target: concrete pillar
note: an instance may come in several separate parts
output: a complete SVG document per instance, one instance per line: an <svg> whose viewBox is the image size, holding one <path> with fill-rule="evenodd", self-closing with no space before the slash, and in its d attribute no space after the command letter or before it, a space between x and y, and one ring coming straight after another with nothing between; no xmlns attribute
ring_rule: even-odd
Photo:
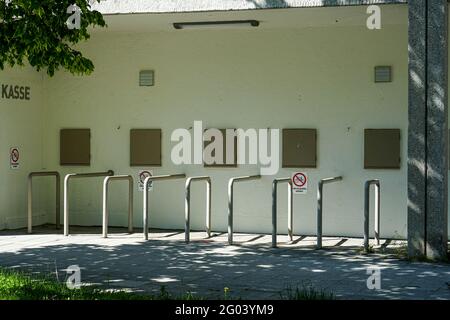
<svg viewBox="0 0 450 320"><path fill-rule="evenodd" d="M448 172L448 112L447 103L448 81L447 77L448 43L447 35L448 7L447 0L409 0L409 118L408 141L408 252L411 258L425 256L431 259L443 259L447 258L448 224L448 214L447 210L448 194L447 186Z"/></svg>
<svg viewBox="0 0 450 320"><path fill-rule="evenodd" d="M428 13L427 26L428 30L427 89L427 172L427 197L426 220L426 257L433 259L447 258L448 230L448 5L447 0L428 0Z"/></svg>
<svg viewBox="0 0 450 320"><path fill-rule="evenodd" d="M425 255L425 222L426 200L426 181L425 177L426 157L426 146L425 142L426 130L426 71L425 67L426 59L426 12L427 6L425 1L419 0L411 0L408 5L409 9L408 15L409 25L408 29L409 77L408 108L408 222L408 252L409 256L416 257L421 255Z"/></svg>

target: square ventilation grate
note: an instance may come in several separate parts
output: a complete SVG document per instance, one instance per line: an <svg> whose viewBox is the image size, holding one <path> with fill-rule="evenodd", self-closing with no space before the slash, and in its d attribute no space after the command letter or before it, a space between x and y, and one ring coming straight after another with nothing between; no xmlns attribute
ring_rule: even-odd
<svg viewBox="0 0 450 320"><path fill-rule="evenodd" d="M154 86L154 71L152 70L144 70L139 72L139 86Z"/></svg>
<svg viewBox="0 0 450 320"><path fill-rule="evenodd" d="M392 82L392 67L390 66L376 66L375 69L375 83Z"/></svg>

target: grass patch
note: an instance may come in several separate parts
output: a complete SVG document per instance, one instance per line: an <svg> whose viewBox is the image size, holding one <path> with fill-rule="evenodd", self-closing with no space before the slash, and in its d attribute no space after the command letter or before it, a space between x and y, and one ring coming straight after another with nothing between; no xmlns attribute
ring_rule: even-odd
<svg viewBox="0 0 450 320"><path fill-rule="evenodd" d="M190 293L180 296L172 296L163 285L158 295L147 295L132 293L121 290L105 290L94 287L86 286L82 286L78 289L70 289L63 283L57 281L49 277L37 276L31 276L25 273L0 268L0 300L196 300L196 297Z"/></svg>
<svg viewBox="0 0 450 320"><path fill-rule="evenodd" d="M377 251L374 247L373 245L369 245L368 250L367 252L364 247L357 249L357 251L359 254L363 254L364 255L377 253Z"/></svg>
<svg viewBox="0 0 450 320"><path fill-rule="evenodd" d="M111 289L105 289L92 286L82 286L78 289L69 289L64 282L60 282L52 276L33 275L24 272L7 269L0 267L0 300L206 300L206 298L196 296L190 292L180 295L171 295L163 285L159 293L154 295L133 293L121 290ZM280 295L280 299L287 300L335 300L334 294L325 290L318 290L310 285L303 285L300 287L292 288L291 286L287 287ZM236 298L231 296L231 289L225 286L224 290L222 300L235 300Z"/></svg>
<svg viewBox="0 0 450 320"><path fill-rule="evenodd" d="M422 255L415 257L410 257L408 253L408 246L407 242L394 240L391 245L391 248L386 248L380 251L382 253L387 254L392 256L387 256L387 258L394 257L394 258L410 262L415 262L438 263L443 263L450 264L450 252L448 252L447 257L443 259L439 259L437 260L431 259L426 256Z"/></svg>
<svg viewBox="0 0 450 320"><path fill-rule="evenodd" d="M279 295L282 300L335 300L335 297L333 293L327 290L323 289L317 289L310 285L303 285L299 287L297 286L295 289L289 286Z"/></svg>

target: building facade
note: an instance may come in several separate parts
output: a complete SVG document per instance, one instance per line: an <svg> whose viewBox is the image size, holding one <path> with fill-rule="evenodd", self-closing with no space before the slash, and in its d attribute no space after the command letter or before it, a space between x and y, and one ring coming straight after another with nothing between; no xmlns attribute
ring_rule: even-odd
<svg viewBox="0 0 450 320"><path fill-rule="evenodd" d="M7 70L0 73L1 85L30 87L30 100L1 96L0 143L4 160L0 166L3 182L0 187L0 229L25 227L27 222L26 194L29 171L56 170L63 175L74 172L114 170L116 174L132 174L137 181L141 170L150 170L153 174L184 173L188 176L210 175L212 179L212 224L214 230L225 231L227 227L227 184L230 177L260 173L260 164L221 168L173 163L171 133L178 128L192 129L195 121L202 121L205 128L280 129L280 145L283 129L316 129L316 162L314 167L282 167L276 175L263 176L260 180L237 185L235 200L235 231L267 233L271 230L271 182L276 177L289 177L295 171L308 173L308 192L294 197L294 230L295 234L314 235L316 231L317 185L320 179L342 175L343 181L326 187L324 201L324 234L335 236L363 236L364 182L375 178L381 181L381 236L388 238L410 238L410 255L427 254L431 257L442 257L448 240L447 165L448 123L447 106L447 2L364 1L105 1L93 6L104 14L109 28L92 31L92 38L79 47L96 64L92 76L79 77L60 71L52 78L27 68ZM184 224L184 182L155 182L151 195L151 226L162 228L182 228ZM101 225L101 179L74 181L71 190L71 225ZM161 165L130 165L130 132L134 129L161 129ZM90 128L90 166L60 165L61 129ZM399 142L392 151L388 140L382 149L387 156L398 151L400 157L398 165L367 166L368 156L367 129L399 131ZM52 223L54 219L54 186L48 179L35 179L34 224ZM126 185L114 185L112 189L110 225L123 226L127 223ZM259 26L252 26L176 29L173 23L215 21L243 21L258 20ZM193 186L192 229L202 229L204 222L204 186ZM378 5L381 10L381 29L368 29L368 5ZM142 194L136 185L134 225L142 227ZM281 233L287 230L287 201L280 200L278 224ZM154 71L153 86L139 86L139 75L142 70ZM388 81L376 82L376 67L391 67ZM20 152L19 168L11 169L10 152L16 146ZM418 17L441 24L438 32ZM278 193L281 200L288 195L283 187ZM435 6L444 9L441 15L435 13Z"/></svg>

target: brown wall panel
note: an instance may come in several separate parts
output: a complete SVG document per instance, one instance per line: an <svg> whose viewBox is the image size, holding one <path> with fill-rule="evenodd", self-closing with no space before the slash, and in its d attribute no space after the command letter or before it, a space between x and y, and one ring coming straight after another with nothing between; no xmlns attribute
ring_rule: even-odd
<svg viewBox="0 0 450 320"><path fill-rule="evenodd" d="M365 129L364 136L364 169L400 169L401 162L400 159L400 129Z"/></svg>
<svg viewBox="0 0 450 320"><path fill-rule="evenodd" d="M229 151L228 151L226 147L227 143L226 130L228 129L218 129L222 132L223 140L223 158L222 160L223 164L213 164L207 165L209 164L204 163L204 167L210 168L214 167L219 168L221 167L226 168L233 168L237 167L237 137L234 137L234 156L233 163L229 164L226 164L226 156ZM210 141L204 141L204 148L214 141L214 140Z"/></svg>
<svg viewBox="0 0 450 320"><path fill-rule="evenodd" d="M90 133L90 129L60 129L60 165L71 165L90 166L90 139L91 135Z"/></svg>
<svg viewBox="0 0 450 320"><path fill-rule="evenodd" d="M282 138L282 168L317 168L317 129L283 129Z"/></svg>
<svg viewBox="0 0 450 320"><path fill-rule="evenodd" d="M162 133L161 129L131 129L130 134L130 166L162 166L162 146L161 141Z"/></svg>

